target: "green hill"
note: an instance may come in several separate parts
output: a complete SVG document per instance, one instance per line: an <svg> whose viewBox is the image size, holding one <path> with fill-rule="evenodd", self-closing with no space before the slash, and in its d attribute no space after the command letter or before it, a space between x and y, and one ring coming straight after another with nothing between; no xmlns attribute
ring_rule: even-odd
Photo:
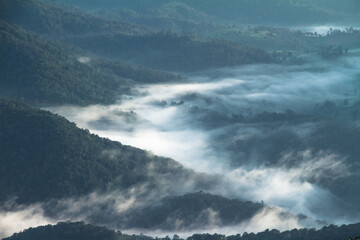
<svg viewBox="0 0 360 240"><path fill-rule="evenodd" d="M31 34L16 26L8 24L0 20L0 96L24 101L28 103L45 105L52 104L78 104L82 105L93 104L108 104L113 102L121 93L128 92L130 87L136 82L145 83L154 82L175 81L182 80L180 77L170 74L137 67L118 62L112 62L93 56L89 58L83 57L86 61L82 61L82 56L88 56L89 54L82 51L57 42L52 42L41 37L35 34Z"/></svg>
<svg viewBox="0 0 360 240"><path fill-rule="evenodd" d="M119 21L105 20L99 17L71 9L59 7L53 4L35 0L26 1L14 0L0 0L1 9L0 18L7 23L16 24L27 30L49 37L57 36L61 40L107 58L124 61L152 68L173 71L195 71L217 67L224 67L244 64L273 62L271 56L264 51L256 48L247 47L231 42L219 40L202 40L195 37L167 32L151 32L144 28ZM165 19L172 19L180 24L188 24L189 19L197 25L198 20L206 16L196 11L196 17L191 17L193 10L184 4L170 4L161 12ZM167 16L168 8L179 8L188 13L178 13L174 11L175 16ZM194 29L204 28L205 32L207 27L212 28L209 24L201 24ZM185 14L187 19L182 19Z"/></svg>
<svg viewBox="0 0 360 240"><path fill-rule="evenodd" d="M53 226L50 225L27 229L27 230L21 233L15 234L11 237L3 239L11 239L41 240L50 239L55 240L120 240L122 234L120 232L116 232L112 230L107 229L103 227L99 227L86 224L82 222L76 222L72 223L68 222L61 222Z"/></svg>
<svg viewBox="0 0 360 240"><path fill-rule="evenodd" d="M184 230L205 228L214 223L214 214L216 214L217 226L225 226L238 224L253 217L256 213L264 207L264 204L250 202L246 202L235 199L231 200L223 197L200 192L170 197L162 199L160 204L144 208L145 209L138 209L134 212L130 212L125 219L130 219L126 224L127 228L163 229L176 231L177 230L184 229Z"/></svg>
<svg viewBox="0 0 360 240"><path fill-rule="evenodd" d="M46 40L36 35L28 33L21 28L9 25L0 20L0 72L1 76L0 87L0 95L36 104L55 104L74 103L79 104L102 103L109 103L113 101L121 86L128 86L129 84L125 80L106 74L100 72L86 64L79 62L76 53L72 54L68 48L60 44L53 44Z"/></svg>
<svg viewBox="0 0 360 240"><path fill-rule="evenodd" d="M87 130L79 129L76 125L57 115L8 100L0 100L0 161L1 165L0 172L0 201L4 201L13 197L17 197L17 203L28 203L48 200L54 198L75 197L95 191L104 191L116 189L123 189L138 183L145 182L149 183L163 179L162 174L170 174L175 178L190 176L194 172L186 170L179 164L173 160L150 156L147 152L115 142L90 134ZM148 165L153 167L154 171L148 172Z"/></svg>
<svg viewBox="0 0 360 240"><path fill-rule="evenodd" d="M129 34L136 33L140 33L146 30L136 25L119 21L111 21L102 19L102 18L81 12L73 8L65 8L52 4L37 0L0 0L0 19L12 24L16 24L21 26L25 29L40 34L44 34L57 36L70 35L97 34L111 31L112 32L120 32Z"/></svg>
<svg viewBox="0 0 360 240"><path fill-rule="evenodd" d="M269 63L273 61L270 55L263 50L255 48L247 47L235 43L222 40L208 40L204 41L191 36L167 32L161 32L139 36L119 34L106 34L94 36L67 38L67 42L81 48L102 56L114 59L127 61L153 68L172 71L196 71L205 69L256 63Z"/></svg>
<svg viewBox="0 0 360 240"><path fill-rule="evenodd" d="M80 222L73 223L68 222L64 223L59 223L53 226L49 225L35 228L31 228L7 238L2 239L5 240L43 240L47 239L62 240L103 240L151 240L156 239L165 240L169 240L169 237L161 238L155 238L143 235L128 235L101 227L97 227ZM319 240L323 239L334 240L349 238L353 239L360 234L360 224L358 224L343 225L339 227L332 225L318 230L312 229L294 229L290 231L285 231L281 232L277 230L268 230L254 234L255 233L246 233L229 236L218 234L195 234L187 238L187 240L254 240L267 239L271 240L275 239L282 240L299 240L306 239ZM179 236L174 235L173 239L177 239L180 240Z"/></svg>
<svg viewBox="0 0 360 240"><path fill-rule="evenodd" d="M67 5L75 5L90 12L103 10L110 11L119 8L130 10L135 12L141 15L145 18L170 17L170 19L185 20L196 20L196 22L206 21L210 19L214 22L222 23L249 24L281 24L285 25L304 24L314 24L334 22L356 23L359 19L359 2L356 0L346 0L342 1L332 0L269 0L265 1L261 0L165 0L152 1L132 0L107 0L100 3L95 0L90 0L85 3L80 0L47 0L49 1Z"/></svg>

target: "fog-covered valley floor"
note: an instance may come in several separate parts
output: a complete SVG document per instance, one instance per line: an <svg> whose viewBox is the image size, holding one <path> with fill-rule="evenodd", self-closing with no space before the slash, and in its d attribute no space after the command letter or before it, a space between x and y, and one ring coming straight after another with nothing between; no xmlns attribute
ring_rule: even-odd
<svg viewBox="0 0 360 240"><path fill-rule="evenodd" d="M360 55L359 2L355 0L236 0L87 0L0 0L0 239L11 240L54 238L58 239L157 240L189 240L323 239L336 240L344 236L358 237L360 210Z"/></svg>
<svg viewBox="0 0 360 240"><path fill-rule="evenodd" d="M195 232L237 233L247 231L255 232L274 228L282 230L303 227L319 227L330 224L341 224L355 222L360 210L356 205L356 191L349 189L343 185L358 184L353 180L358 174L359 165L355 161L360 155L359 150L353 148L358 137L353 133L359 131L358 110L360 70L359 68L360 58L355 55L328 61L319 61L316 56L303 56L307 63L299 65L252 65L199 72L186 75L189 80L182 83L146 85L138 86L134 94L119 99L117 103L109 106L95 105L87 107L67 106L46 108L75 122L78 126L98 135L149 151L153 154L172 158L193 170L215 176L217 183L203 190L226 197L257 202L264 202L268 207L247 221L235 226L218 226L215 213L206 215L213 218L210 226L204 226L174 229L176 233L188 235ZM188 183L182 183L188 187L171 186L164 192L159 192L159 196L175 195L195 191ZM169 234L165 229L139 229L135 227L127 231L159 236ZM135 197L127 199L133 204L140 200ZM85 216L77 220L85 220L90 216Z"/></svg>

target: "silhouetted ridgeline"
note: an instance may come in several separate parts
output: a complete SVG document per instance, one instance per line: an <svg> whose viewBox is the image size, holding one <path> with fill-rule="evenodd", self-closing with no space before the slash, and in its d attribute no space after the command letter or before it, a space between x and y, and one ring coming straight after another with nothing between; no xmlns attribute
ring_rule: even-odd
<svg viewBox="0 0 360 240"><path fill-rule="evenodd" d="M54 226L48 225L35 228L31 228L7 238L2 239L5 240L43 240L47 239L60 240L152 240L156 239L165 240L171 240L168 236L164 238L155 238L143 235L132 235L124 234L119 231L110 230L103 227L98 227L86 224L82 222L77 222L73 223L69 222L61 222ZM310 229L303 229L280 232L277 230L268 230L256 234L252 233L246 233L239 235L228 236L217 234L195 234L187 238L187 240L265 240L321 240L325 239L330 240L341 240L356 236L360 233L360 223L356 224L344 225L340 227L334 226L324 227L320 230ZM175 240L180 240L179 235L174 235L172 239Z"/></svg>

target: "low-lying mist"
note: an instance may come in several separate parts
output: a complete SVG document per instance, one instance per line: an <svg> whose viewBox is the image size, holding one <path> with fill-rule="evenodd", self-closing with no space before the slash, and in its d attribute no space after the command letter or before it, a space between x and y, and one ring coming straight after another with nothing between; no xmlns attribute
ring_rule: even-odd
<svg viewBox="0 0 360 240"><path fill-rule="evenodd" d="M215 176L216 183L203 190L212 194L254 202L264 202L266 207L246 221L228 226L219 224L216 211L209 209L204 212L210 227L192 225L188 229L177 219L168 219L172 228L137 227L133 225L128 231L160 236L173 232L185 236L195 232L215 232L228 234L264 230L268 228L285 229L355 222L360 211L352 197L351 189L341 188L343 184L353 183L357 189L359 184L354 179L360 166L356 161L360 152L354 148L359 138L359 125L357 119L360 81L359 56L344 57L329 61L320 60L313 56L304 56L308 63L300 65L253 65L205 71L186 75L190 81L186 83L143 85L137 87L136 94L119 99L118 103L108 106L95 105L86 107L71 106L51 107L46 109L66 117L81 127L101 136L147 150L154 154L173 158L185 166L198 172ZM105 196L97 193L78 199L67 199L54 203L46 203L38 208L47 213L38 218L38 211L33 216L40 222L44 219L61 219L82 220L116 228L125 222L123 213L133 208L140 208L147 204L159 202L160 198L183 194L200 190L191 187L183 188L179 184L168 188L160 194L147 192L139 198L138 189L134 189L132 194L116 193ZM118 213L109 218L110 214L91 213L89 209L99 209ZM19 215L28 214L20 210Z"/></svg>

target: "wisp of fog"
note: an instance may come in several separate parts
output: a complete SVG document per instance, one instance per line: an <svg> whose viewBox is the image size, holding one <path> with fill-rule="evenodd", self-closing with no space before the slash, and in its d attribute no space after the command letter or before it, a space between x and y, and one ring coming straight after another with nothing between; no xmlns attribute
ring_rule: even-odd
<svg viewBox="0 0 360 240"><path fill-rule="evenodd" d="M299 121L285 121L275 124L256 120L258 115L265 112L282 114L287 111L305 116L314 113L316 106L327 101L337 102L352 101L357 98L358 83L360 71L357 67L360 62L359 57L345 57L330 61L313 61L309 56L305 65L252 65L205 71L187 75L189 82L148 85L139 85L136 89L136 94L122 97L117 103L109 106L96 105L85 107L71 106L49 107L45 109L64 116L82 128L86 128L102 137L147 150L154 154L173 158L188 168L208 174L218 174L218 186L207 191L227 197L259 202L263 200L268 207L246 222L236 226L217 227L215 219L211 229L200 229L189 231L183 229L178 233L186 235L192 232L220 232L228 234L233 232L250 231L260 231L270 227L282 230L307 226L319 226L330 223L343 223L355 221L355 216L342 207L338 198L332 194L330 190L318 183L330 174L334 179L343 177L351 174L344 156L331 149L280 149L281 154L269 160L264 159L266 151L261 149L245 154L237 149L245 146L251 146L253 137L263 138L284 132L289 132L298 138L304 140L318 128L322 123L311 118ZM139 203L136 196L126 198L117 205L123 211ZM158 229L129 229L130 232L141 232L158 236L169 232ZM85 199L71 199L60 202L64 209L78 206ZM109 198L105 196L92 195L88 204L97 204ZM297 214L307 215L306 220L301 220ZM85 220L90 217L85 215L75 220ZM69 218L65 211L61 218Z"/></svg>

